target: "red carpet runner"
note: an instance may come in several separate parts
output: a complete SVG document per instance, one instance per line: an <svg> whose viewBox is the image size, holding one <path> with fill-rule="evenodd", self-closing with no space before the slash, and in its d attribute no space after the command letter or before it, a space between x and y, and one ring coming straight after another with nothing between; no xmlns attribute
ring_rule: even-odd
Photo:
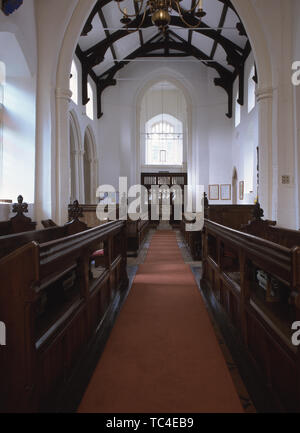
<svg viewBox="0 0 300 433"><path fill-rule="evenodd" d="M244 412L231 378L201 296L198 290L190 267L184 264L175 233L158 231L152 239L145 263L140 265L131 290L112 331L104 351L80 405L79 412L117 413L163 413Z"/></svg>

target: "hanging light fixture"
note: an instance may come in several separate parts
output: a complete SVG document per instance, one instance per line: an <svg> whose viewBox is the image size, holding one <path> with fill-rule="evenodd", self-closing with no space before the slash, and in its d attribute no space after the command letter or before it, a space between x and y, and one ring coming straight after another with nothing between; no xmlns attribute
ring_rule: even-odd
<svg viewBox="0 0 300 433"><path fill-rule="evenodd" d="M118 3L118 7L123 16L120 21L124 25L127 27L132 23L132 19L138 20L138 17L141 17L141 21L136 27L136 31L140 29L143 25L148 11L151 16L152 23L160 29L164 34L171 21L171 15L173 8L177 9L180 18L184 25L189 28L196 28L200 26L201 20L206 14L203 9L203 0L198 0L192 8L188 10L184 10L184 14L193 13L194 17L198 18L199 22L195 26L188 24L184 18L183 13L179 4L183 0L134 0L137 6L135 14L129 14L127 8L122 9L120 5L123 0L114 0Z"/></svg>

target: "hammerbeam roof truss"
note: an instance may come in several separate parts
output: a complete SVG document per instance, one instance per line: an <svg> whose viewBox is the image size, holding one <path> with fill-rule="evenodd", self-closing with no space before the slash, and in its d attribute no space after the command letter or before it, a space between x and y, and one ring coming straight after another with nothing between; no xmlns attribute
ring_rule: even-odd
<svg viewBox="0 0 300 433"><path fill-rule="evenodd" d="M115 0L98 0L95 5L84 27L76 49L76 54L82 65L82 101L84 105L88 102L87 87L88 75L95 81L97 89L97 104L98 118L102 117L101 95L108 86L116 85L118 72L135 59L160 58L188 58L201 62L216 71L215 85L220 86L225 90L228 96L228 108L227 117L232 118L233 94L233 82L239 76L239 97L238 101L242 106L244 102L244 64L251 50L250 43L242 23L235 9L230 0L203 0L203 7L207 14L204 18L199 28L191 30L181 21L175 5L172 13L171 22L167 32L164 36L152 23L148 14L140 31L130 32L120 23L121 14ZM196 0L182 0L180 4L185 20L192 25L196 24L197 20L192 13L184 13L194 5ZM122 8L126 7L130 14L136 13L136 0L123 0L121 4ZM128 26L132 30L136 29L141 20L141 15Z"/></svg>

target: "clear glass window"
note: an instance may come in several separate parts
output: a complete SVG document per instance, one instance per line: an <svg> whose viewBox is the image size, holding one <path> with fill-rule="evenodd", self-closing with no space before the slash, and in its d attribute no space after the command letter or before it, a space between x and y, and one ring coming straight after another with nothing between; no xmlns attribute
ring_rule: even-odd
<svg viewBox="0 0 300 433"><path fill-rule="evenodd" d="M172 116L167 116L172 119L164 120L163 119L154 123L152 120L148 121L146 125L146 165L182 165L183 161L183 131L182 122Z"/></svg>
<svg viewBox="0 0 300 433"><path fill-rule="evenodd" d="M75 104L78 104L78 70L76 66L74 59L72 62L71 70L70 85L70 89L72 93L72 97L71 98Z"/></svg>

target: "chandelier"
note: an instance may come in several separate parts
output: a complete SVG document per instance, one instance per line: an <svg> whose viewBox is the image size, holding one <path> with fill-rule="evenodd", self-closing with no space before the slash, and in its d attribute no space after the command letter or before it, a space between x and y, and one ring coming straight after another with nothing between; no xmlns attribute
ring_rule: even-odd
<svg viewBox="0 0 300 433"><path fill-rule="evenodd" d="M201 20L206 14L203 9L203 0L198 0L192 8L188 10L182 10L179 4L182 0L134 0L136 5L134 14L129 13L125 6L123 10L120 5L123 0L114 0L118 3L118 7L123 16L120 20L121 23L127 27L135 20L137 24L134 31L138 31L143 25L146 17L149 13L151 16L152 23L160 29L164 33L165 33L171 21L171 16L172 10L176 11L184 25L189 28L196 28L200 26ZM184 15L191 14L199 21L196 25L191 25L185 20ZM140 22L138 21L140 16Z"/></svg>

